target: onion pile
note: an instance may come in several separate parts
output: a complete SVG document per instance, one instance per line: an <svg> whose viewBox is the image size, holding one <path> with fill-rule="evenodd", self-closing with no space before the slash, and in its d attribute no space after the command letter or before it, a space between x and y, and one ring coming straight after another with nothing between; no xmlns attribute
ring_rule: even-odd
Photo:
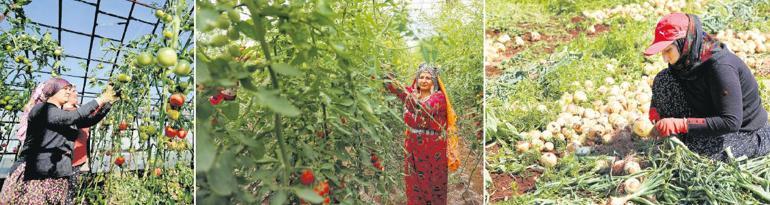
<svg viewBox="0 0 770 205"><path fill-rule="evenodd" d="M687 6L687 2L684 0L650 0L641 4L636 3L624 5L619 5L608 9L589 11L583 11L583 16L594 20L599 23L601 23L610 18L616 16L627 16L637 21L641 21L648 17L655 15L656 16L662 16L674 12L681 12ZM697 0L692 4L696 10L702 10L702 5L706 5L706 0Z"/></svg>
<svg viewBox="0 0 770 205"><path fill-rule="evenodd" d="M617 83L611 78L604 79L607 84L595 88L594 82L589 80L577 84L581 86L579 90L572 93L564 93L558 102L561 107L561 111L556 120L547 124L545 130L535 130L519 133L527 140L518 142L518 144L528 143L533 145L532 147L542 151L543 146L533 146L556 141L567 141L567 151L572 152L585 145L605 144L610 143L617 137L621 135L636 135L644 138L648 137L653 127L647 118L651 99L651 82L647 76L633 83L627 82ZM596 100L589 102L589 95L596 97L602 97L606 100ZM523 152L528 149L516 149ZM539 106L538 110L546 108ZM590 104L592 106L580 106Z"/></svg>
<svg viewBox="0 0 770 205"><path fill-rule="evenodd" d="M727 48L734 52L737 56L743 60L749 67L753 69L770 66L770 58L766 55L760 55L763 54L767 54L770 49L770 33L761 33L757 28L750 30L737 32L730 29L717 32L715 37L727 45Z"/></svg>

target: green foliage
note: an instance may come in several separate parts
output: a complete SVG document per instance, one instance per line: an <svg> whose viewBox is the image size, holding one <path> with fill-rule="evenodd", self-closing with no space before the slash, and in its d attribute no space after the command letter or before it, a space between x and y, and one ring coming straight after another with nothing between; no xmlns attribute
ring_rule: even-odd
<svg viewBox="0 0 770 205"><path fill-rule="evenodd" d="M459 115L480 112L481 74L478 70L482 56L480 30L480 10L449 6L433 24L440 35L420 40L420 47L408 47L407 41L414 40L415 34L407 28L409 22L405 4L401 2L339 1L313 1L300 4L283 4L276 2L247 2L237 5L229 1L213 4L198 0L198 29L205 31L196 37L201 46L197 48L198 84L197 118L198 142L206 145L197 148L197 200L204 203L253 203L267 199L272 204L297 203L300 199L311 201L317 198L307 191L324 182L329 182L331 202L345 204L372 203L374 197L383 199L383 203L398 203L403 198L402 183L403 135L402 104L384 90L382 76L391 72L397 75L399 81L411 83L416 68L422 61L442 66L442 74ZM238 92L235 100L213 105L208 99L219 94L223 89ZM298 179L301 172L308 169L315 174L315 182L308 186L300 184ZM476 12L466 17L469 22L459 22L446 18L451 12ZM376 170L369 159L371 154L377 155L385 167L384 171ZM229 17L230 25L224 25L223 13L241 13L239 20ZM460 132L469 138L476 138L472 126L466 125ZM238 56L224 49L243 44ZM223 43L220 37L226 30L232 38ZM476 49L457 45L476 45Z"/></svg>

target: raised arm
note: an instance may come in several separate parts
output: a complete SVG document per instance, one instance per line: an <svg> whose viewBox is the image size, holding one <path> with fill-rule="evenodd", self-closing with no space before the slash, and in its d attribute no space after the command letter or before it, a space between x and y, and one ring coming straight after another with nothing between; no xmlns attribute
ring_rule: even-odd
<svg viewBox="0 0 770 205"><path fill-rule="evenodd" d="M41 103L37 105L30 110L29 115L30 119L34 122L44 121L45 123L53 126L62 127L74 125L84 122L87 118L87 116L97 108L99 103L95 99L74 111L65 111L54 106L49 106L45 103Z"/></svg>
<svg viewBox="0 0 770 205"><path fill-rule="evenodd" d="M86 119L85 119L81 122L77 124L77 127L80 128L92 127L93 126L102 120L109 112L111 108L112 103L108 102L107 101L104 105L100 106L92 113L86 116Z"/></svg>

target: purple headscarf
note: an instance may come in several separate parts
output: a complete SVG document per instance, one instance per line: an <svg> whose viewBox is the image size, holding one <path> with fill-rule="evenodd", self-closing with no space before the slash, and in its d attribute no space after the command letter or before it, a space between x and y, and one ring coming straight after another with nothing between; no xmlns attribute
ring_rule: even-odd
<svg viewBox="0 0 770 205"><path fill-rule="evenodd" d="M28 102L25 106L19 120L20 124L19 128L16 134L17 138L23 143L26 137L26 133L28 125L28 115L31 108L40 103L46 102L48 98L67 86L72 86L69 82L61 78L52 78L39 84L32 93Z"/></svg>

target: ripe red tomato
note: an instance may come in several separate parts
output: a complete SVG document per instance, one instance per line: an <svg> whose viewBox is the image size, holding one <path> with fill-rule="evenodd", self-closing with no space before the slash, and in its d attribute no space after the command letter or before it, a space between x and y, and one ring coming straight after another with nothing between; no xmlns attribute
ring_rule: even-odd
<svg viewBox="0 0 770 205"><path fill-rule="evenodd" d="M178 132L177 136L181 139L184 139L188 133L188 131L183 129L184 128L180 128L178 131Z"/></svg>
<svg viewBox="0 0 770 205"><path fill-rule="evenodd" d="M177 136L178 135L178 131L170 126L166 126L165 131L165 135L171 138L173 138Z"/></svg>
<svg viewBox="0 0 770 205"><path fill-rule="evenodd" d="M180 107L184 104L185 98L185 96L179 93L178 93L171 95L169 99L169 102L172 107Z"/></svg>
<svg viewBox="0 0 770 205"><path fill-rule="evenodd" d="M301 183L305 185L309 185L313 183L314 181L314 176L312 170L308 169L306 170L304 170L300 177L300 179Z"/></svg>
<svg viewBox="0 0 770 205"><path fill-rule="evenodd" d="M213 96L212 95L209 100L211 104L212 105L217 105L221 103L224 99L224 97L220 92L220 94Z"/></svg>
<svg viewBox="0 0 770 205"><path fill-rule="evenodd" d="M160 168L155 168L154 170L154 174L156 177L160 177L162 173L162 169Z"/></svg>
<svg viewBox="0 0 770 205"><path fill-rule="evenodd" d="M119 125L119 130L122 131L127 130L128 128L128 123L124 121L121 121Z"/></svg>
<svg viewBox="0 0 770 205"><path fill-rule="evenodd" d="M114 162L116 164L114 165L121 166L123 165L125 161L124 157L120 156L116 158Z"/></svg>

